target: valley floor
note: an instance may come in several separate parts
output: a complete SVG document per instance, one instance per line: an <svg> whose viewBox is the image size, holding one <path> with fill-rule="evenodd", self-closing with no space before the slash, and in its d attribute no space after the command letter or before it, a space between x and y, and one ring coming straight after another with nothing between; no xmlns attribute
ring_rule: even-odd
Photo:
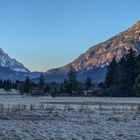
<svg viewBox="0 0 140 140"><path fill-rule="evenodd" d="M57 98L53 99L50 97L30 97L17 95L13 96L9 95L1 95L0 98L0 140L140 140L140 99L138 98L77 98Z"/></svg>
<svg viewBox="0 0 140 140"><path fill-rule="evenodd" d="M119 111L121 110L115 111L106 110L86 111L62 111L59 110L55 111L50 111L52 112L44 111L24 111L13 113L14 112L8 113L0 113L0 139L3 140L140 140L140 111L134 111L136 110L130 111Z"/></svg>

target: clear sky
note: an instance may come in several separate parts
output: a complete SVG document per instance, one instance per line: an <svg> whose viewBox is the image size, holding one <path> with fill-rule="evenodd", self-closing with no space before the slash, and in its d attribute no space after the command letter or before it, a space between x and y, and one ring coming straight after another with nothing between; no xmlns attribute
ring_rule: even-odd
<svg viewBox="0 0 140 140"><path fill-rule="evenodd" d="M48 69L57 67L65 64L73 60L90 47L109 38L118 33L126 29L140 19L140 0L0 0L0 47L12 57L23 63L28 68L33 71L45 71Z"/></svg>

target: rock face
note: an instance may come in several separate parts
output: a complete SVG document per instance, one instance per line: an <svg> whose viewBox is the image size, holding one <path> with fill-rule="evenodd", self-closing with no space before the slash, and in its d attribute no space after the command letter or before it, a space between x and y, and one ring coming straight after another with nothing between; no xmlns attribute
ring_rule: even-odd
<svg viewBox="0 0 140 140"><path fill-rule="evenodd" d="M9 57L8 54L4 53L4 52L0 47L0 66L6 68L8 68L16 72L31 72L26 68L25 67L25 66L16 60Z"/></svg>
<svg viewBox="0 0 140 140"><path fill-rule="evenodd" d="M138 22L128 29L126 31L122 32L108 40L104 42L94 46L90 48L84 53L80 55L77 59L70 63L65 66L56 69L52 69L46 72L46 76L49 82L50 81L63 81L63 80L66 76L67 72L72 64L73 68L74 67L77 72L78 79L83 80L84 80L89 76L91 77L93 81L98 82L99 82L103 81L105 77L106 69L110 62L112 61L113 57L118 61L124 56L128 53L129 48L131 48L137 52L139 55L140 51L140 21L138 21Z"/></svg>

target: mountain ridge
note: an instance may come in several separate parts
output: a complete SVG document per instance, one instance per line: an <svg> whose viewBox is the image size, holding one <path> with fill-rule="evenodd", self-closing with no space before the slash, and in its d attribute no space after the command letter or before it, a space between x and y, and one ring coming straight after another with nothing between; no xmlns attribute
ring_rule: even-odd
<svg viewBox="0 0 140 140"><path fill-rule="evenodd" d="M107 67L114 57L118 62L123 56L127 54L129 49L131 48L137 52L137 54L140 54L140 21L139 21L126 30L116 35L105 41L91 47L84 53L81 54L78 58L71 62L61 67L53 69L48 70L45 74L46 81L49 82L54 82L52 81L59 82L63 82L64 78L66 78L68 70L70 69L71 65L73 66L76 71L77 75L77 78L81 81L85 81L87 77L91 77L91 79L95 82L100 82L104 81L105 76L107 68ZM11 79L12 81L19 80L24 80L26 76L28 76L32 79L37 79L41 73L42 72L32 72L22 64L15 59L14 59L10 57L0 48L0 76L4 79Z"/></svg>
<svg viewBox="0 0 140 140"><path fill-rule="evenodd" d="M0 66L3 67L9 68L14 71L19 72L29 72L31 71L27 68L21 63L17 61L17 60L10 57L9 56L8 54L4 52L2 48L0 48Z"/></svg>
<svg viewBox="0 0 140 140"><path fill-rule="evenodd" d="M2 80L6 80L8 79L14 82L14 81L19 80L24 81L27 76L31 79L38 78L42 72L32 72L21 63L19 62L15 59L11 58L8 54L4 52L2 48L0 48L0 79Z"/></svg>
<svg viewBox="0 0 140 140"><path fill-rule="evenodd" d="M57 81L57 82L61 81L65 78L68 71L71 65L73 66L77 73L77 76L79 80L85 80L87 76L88 77L91 77L93 81L98 82L99 82L103 81L105 77L106 69L110 62L112 61L113 57L118 61L124 56L127 54L129 49L131 48L137 52L139 55L140 51L140 21L139 21L126 30L116 35L105 41L91 47L84 53L82 54L76 59L70 63L62 67L58 68L52 69L46 72L46 77L48 80L49 81Z"/></svg>

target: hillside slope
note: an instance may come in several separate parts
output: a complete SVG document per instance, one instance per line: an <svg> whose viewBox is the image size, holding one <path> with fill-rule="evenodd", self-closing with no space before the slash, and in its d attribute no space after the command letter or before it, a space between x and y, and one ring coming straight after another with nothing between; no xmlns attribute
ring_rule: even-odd
<svg viewBox="0 0 140 140"><path fill-rule="evenodd" d="M74 67L77 72L78 79L83 80L84 80L89 76L94 80L92 81L98 82L103 81L105 77L106 69L110 62L112 61L113 57L118 61L124 56L128 53L128 49L131 48L137 52L138 53L140 53L140 21L138 21L138 22L128 29L126 31L122 32L108 40L104 42L94 46L90 48L84 53L80 55L77 59L70 63L62 67L54 69L52 69L46 72L46 77L48 81L56 81L58 82L63 81L63 80L66 76L67 72L72 64L73 68Z"/></svg>

